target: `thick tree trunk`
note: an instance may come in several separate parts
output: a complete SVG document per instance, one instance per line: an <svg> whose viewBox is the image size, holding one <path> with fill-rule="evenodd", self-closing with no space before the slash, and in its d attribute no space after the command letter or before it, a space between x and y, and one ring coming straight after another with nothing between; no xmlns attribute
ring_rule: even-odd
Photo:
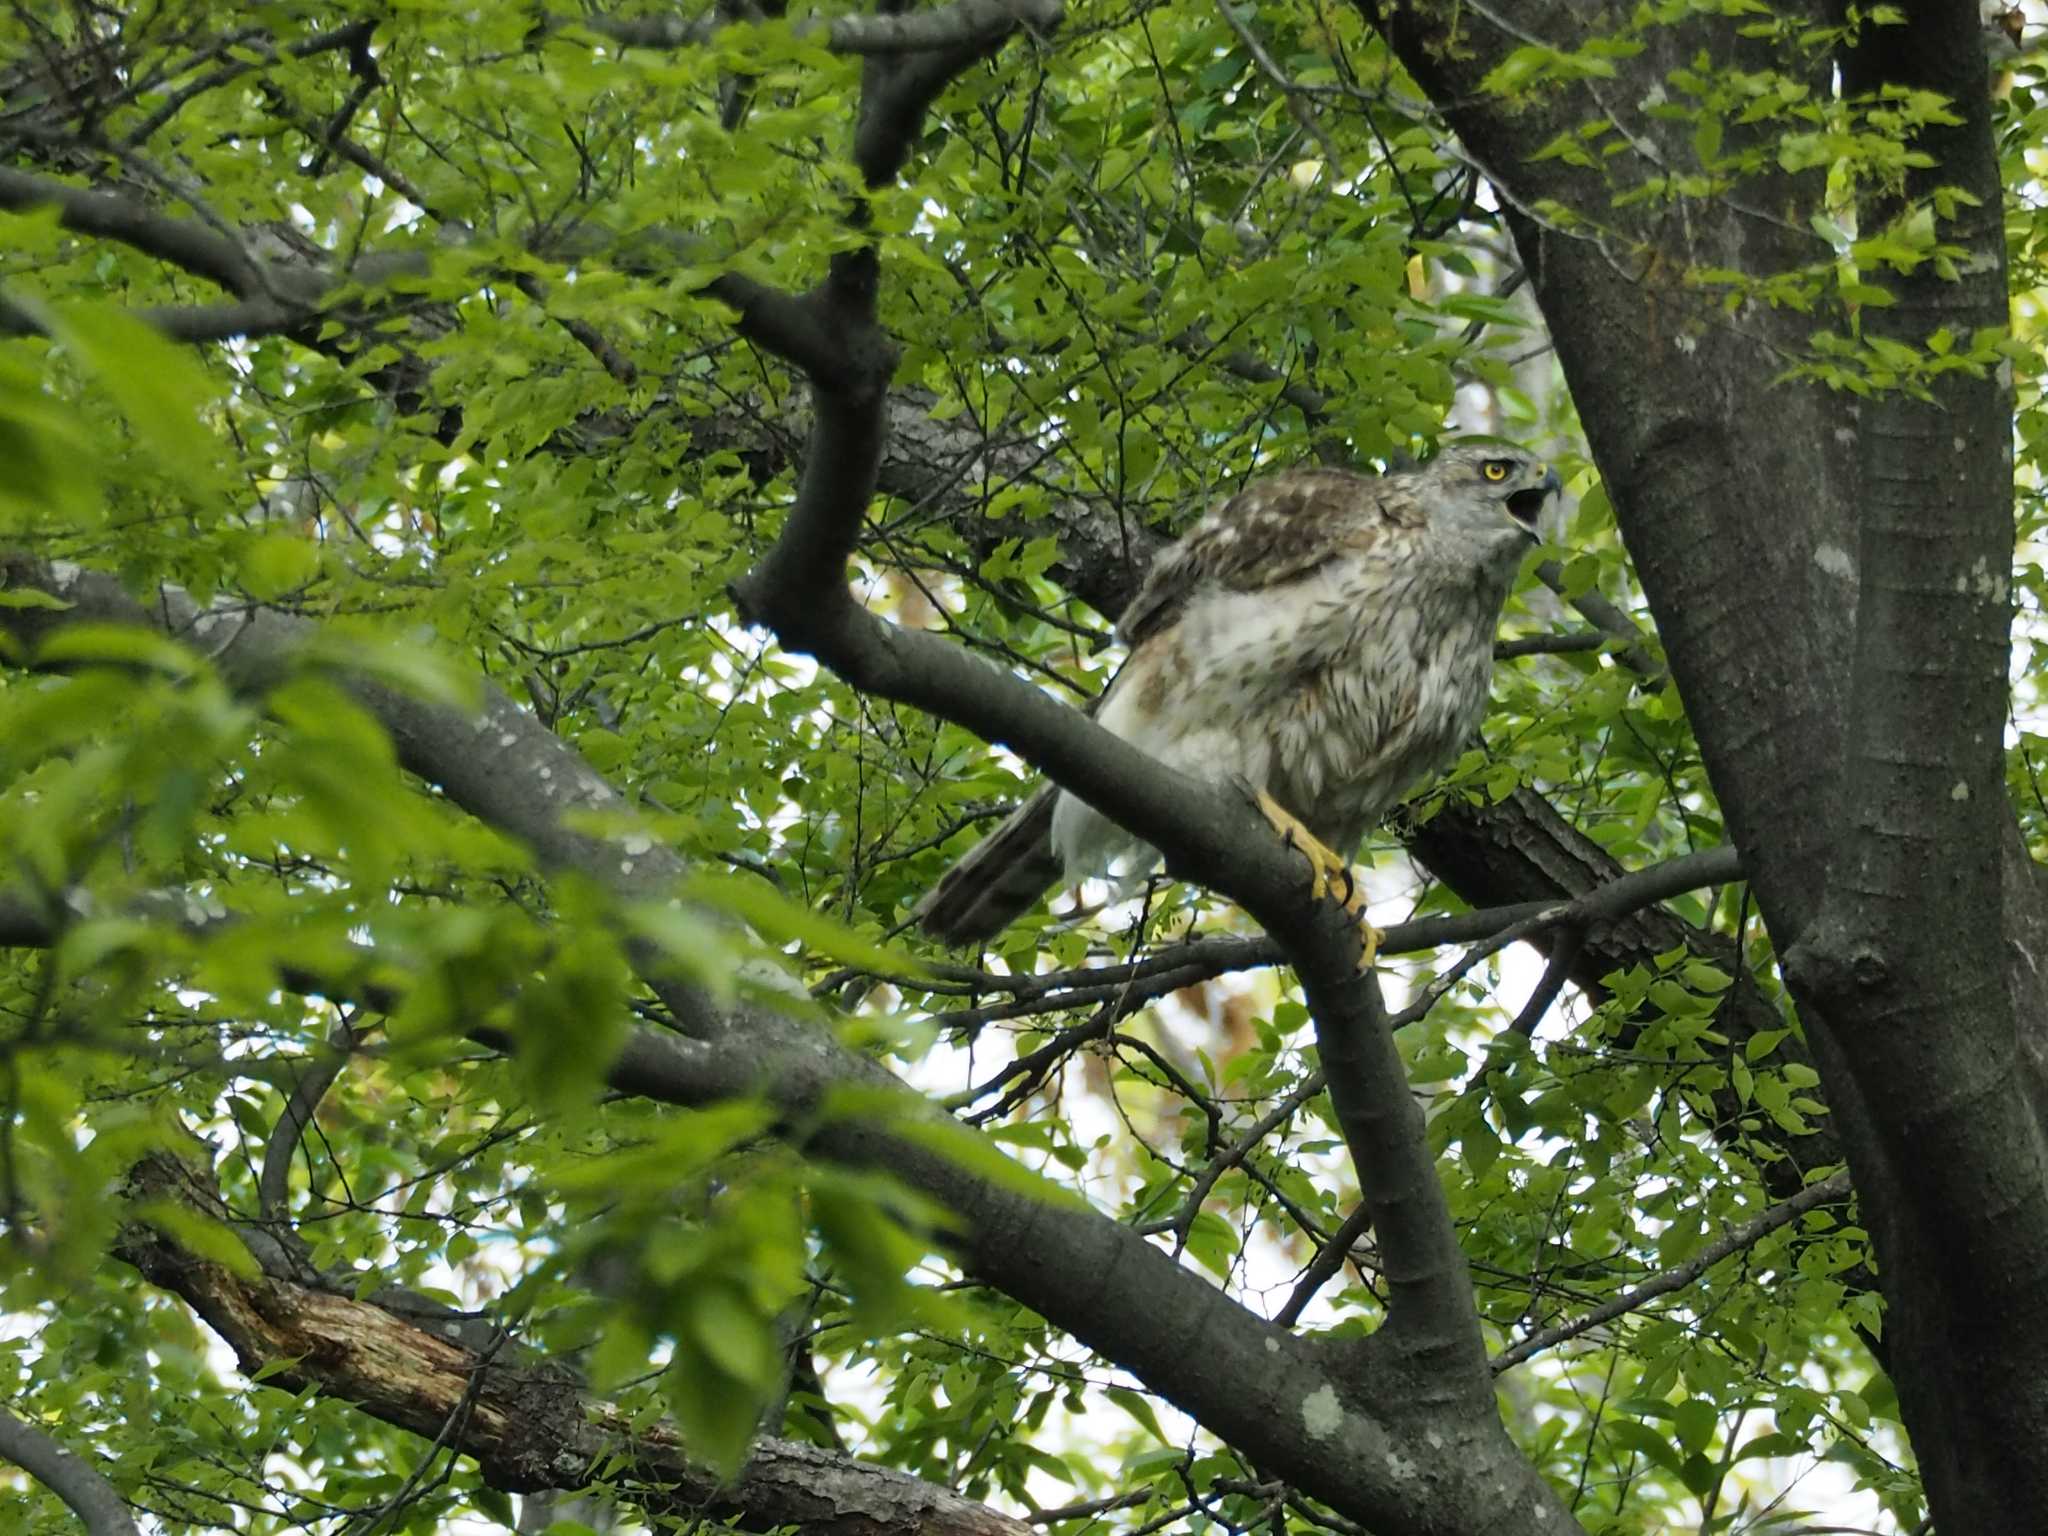
<svg viewBox="0 0 2048 1536"><path fill-rule="evenodd" d="M2010 554L2010 390L1988 371L1935 376L1924 400L1896 391L1865 400L1779 379L1821 320L1747 300L1730 315L1688 275L1713 267L1765 278L1830 256L1805 234L1820 185L1779 175L1711 200L1652 197L1619 211L1611 194L1695 161L1688 123L1647 115L1673 68L1701 55L1730 67L1759 47L1718 22L1657 31L1612 77L1513 106L1479 88L1486 70L1530 35L1567 49L1589 36L1572 7L1517 6L1514 37L1469 13L1453 48L1444 11L1408 6L1375 18L1518 211L1556 201L1589 221L1566 228L1518 213L1516 234L1758 901L1791 976L1881 1264L1891 1368L1941 1529L1961 1532L2034 1530L2048 1493L2048 1356L2048 1131L2041 1065L2040 895L2003 794L2001 760ZM1946 278L1929 261L1908 275L1862 274L1891 288L1895 306L1863 311L1862 326L1919 349L1942 327L1958 345L2006 320L1999 185L1973 9L1925 5L1842 59L1845 94L1898 84L1951 97L1962 121L1919 135L1935 162L1907 191L1960 186L1980 202L1940 233L1964 251ZM1610 120L1633 148L1595 172L1528 157L1557 131Z"/></svg>

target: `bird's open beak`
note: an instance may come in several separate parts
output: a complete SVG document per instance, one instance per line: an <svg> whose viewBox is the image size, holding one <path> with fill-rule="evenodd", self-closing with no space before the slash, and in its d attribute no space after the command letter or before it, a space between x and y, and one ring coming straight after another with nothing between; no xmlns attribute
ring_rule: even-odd
<svg viewBox="0 0 2048 1536"><path fill-rule="evenodd" d="M1506 508L1511 517L1533 541L1541 542L1539 524L1541 515L1551 498L1561 492L1561 481L1555 470L1546 467L1543 477L1537 484L1511 493L1506 499Z"/></svg>

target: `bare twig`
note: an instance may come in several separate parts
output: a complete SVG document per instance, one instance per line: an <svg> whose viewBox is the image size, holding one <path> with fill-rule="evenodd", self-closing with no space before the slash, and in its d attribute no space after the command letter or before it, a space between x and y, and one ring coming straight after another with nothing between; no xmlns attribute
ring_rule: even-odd
<svg viewBox="0 0 2048 1536"><path fill-rule="evenodd" d="M1138 1229L1149 1235L1168 1232L1176 1234L1175 1253L1183 1248L1195 1218L1219 1179L1232 1168L1241 1164L1273 1132L1326 1086L1326 1075L1319 1070L1310 1073L1230 1146L1211 1159L1194 1181L1173 1217L1150 1223Z"/></svg>

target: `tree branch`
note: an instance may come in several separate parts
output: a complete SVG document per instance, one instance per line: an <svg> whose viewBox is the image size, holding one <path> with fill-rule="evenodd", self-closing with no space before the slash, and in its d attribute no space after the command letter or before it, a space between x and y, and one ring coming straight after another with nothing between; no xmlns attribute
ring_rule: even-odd
<svg viewBox="0 0 2048 1536"><path fill-rule="evenodd" d="M1287 949L1314 1019L1337 1113L1383 1253L1393 1292L1388 1326L1341 1352L1348 1393L1416 1392L1462 1426L1463 1458L1483 1456L1530 1492L1524 1525L1569 1524L1569 1516L1503 1437L1493 1413L1476 1304L1418 1104L1410 1092L1373 977L1356 971L1356 928L1336 904L1312 899L1299 863L1243 797L1165 769L1084 716L935 637L883 623L853 602L844 570L876 489L886 428L885 367L862 370L851 385L814 375L814 424L794 506L770 552L733 589L742 618L772 629L784 647L814 656L860 692L921 708L1012 748L1063 787L1160 850L1170 871L1199 880L1236 900ZM873 249L836 260L822 297L834 317L839 345L860 355L883 356L887 343L875 326ZM936 84L911 72L884 79L871 59L863 97L862 140L875 116L912 101L918 114ZM907 122L890 129L888 163L856 149L871 186L892 170L910 141ZM1239 1424L1243 1404L1204 1395L1194 1416L1227 1435L1215 1414ZM1159 1385L1182 1375L1180 1347L1169 1357L1147 1362L1165 1376L1140 1376ZM1428 1447L1409 1441L1410 1453L1436 1461L1451 1442L1439 1427ZM1118 1342L1128 1352L1134 1318L1125 1316ZM1102 1349L1093 1319L1077 1335ZM1374 1496L1359 1508L1387 1510Z"/></svg>
<svg viewBox="0 0 2048 1536"><path fill-rule="evenodd" d="M215 283L245 300L269 296L256 261L239 244L194 221L177 219L159 213L137 198L118 193L90 190L0 166L0 210L20 212L43 206L56 206L61 226L75 233L111 239Z"/></svg>
<svg viewBox="0 0 2048 1536"><path fill-rule="evenodd" d="M1568 654L1602 650L1610 644L1610 636L1600 629L1543 635L1519 636L1512 639L1497 641L1494 648L1495 660L1514 659L1531 655Z"/></svg>
<svg viewBox="0 0 2048 1536"><path fill-rule="evenodd" d="M1357 1243L1371 1230L1371 1215L1364 1205L1354 1208L1318 1251L1302 1272L1286 1302L1273 1318L1279 1326L1292 1327L1321 1288L1340 1271Z"/></svg>
<svg viewBox="0 0 2048 1536"><path fill-rule="evenodd" d="M1300 977L1326 1051L1335 1037L1358 1093L1340 1103L1359 1173L1384 1246L1407 1283L1397 1286L1397 1305L1455 1333L1475 1380L1480 1362L1477 1315L1422 1123L1370 980L1355 974L1356 930L1335 904L1312 901L1298 860L1242 796L1172 772L1070 708L936 637L887 625L854 604L843 571L875 484L883 421L879 397L846 399L820 388L811 448L790 517L773 549L735 589L743 617L771 628L786 647L815 656L860 691L925 709L1015 750L1058 783L1161 850L1169 870L1217 889L1239 903L1280 940Z"/></svg>
<svg viewBox="0 0 2048 1536"><path fill-rule="evenodd" d="M884 975L852 969L833 973L813 989L823 995L858 977L868 976L915 990L963 996L1006 993L1020 1001L988 1010L963 1010L938 1017L961 1026L1103 1002L1108 989L1141 987L1146 1000L1217 976L1284 963L1284 949L1274 939L1210 935L1161 949L1135 961L1048 972L1005 974L954 966L934 966L927 977ZM1741 879L1741 861L1735 850L1726 847L1685 855L1637 871L1615 874L1609 881L1564 900L1524 902L1394 924L1382 930L1381 954L1419 953L1452 944L1495 939L1512 928L1538 918L1531 934L1556 926L1581 929L1611 923L1681 893Z"/></svg>
<svg viewBox="0 0 2048 1536"><path fill-rule="evenodd" d="M806 1019L777 1006L716 1007L702 991L678 981L658 956L638 946L632 958L651 987L702 1039L644 1027L634 1028L605 1076L616 1091L689 1107L764 1096L809 1154L856 1167L885 1168L951 1213L946 1246L960 1264L1144 1380L1219 1434L1335 1506L1391 1521L1411 1497L1403 1460L1447 1454L1383 1423L1370 1362L1350 1357L1339 1379L1331 1351L1263 1321L1121 1224L1020 1173L996 1178L954 1155L952 1138L968 1134L875 1061L844 1048ZM626 831L602 838L567 825L591 809L617 814L626 802L566 743L490 687L476 713L430 703L356 676L345 683L390 735L401 762L479 820L527 843L545 869L578 872L623 901L667 901L685 870L668 847ZM31 657L44 636L78 621L144 625L193 643L238 691L258 693L284 678L313 645L316 625L265 609L222 605L200 610L181 589L162 587L145 607L104 575L12 557L0 562L9 586L34 585L71 605L61 610L0 608L0 622ZM1565 1529L1564 1516L1489 1416L1483 1442L1444 1440L1495 1459L1495 1473L1525 1494L1520 1507L1546 1510L1531 1529ZM1231 797L1218 797L1256 827L1263 875L1304 905L1306 880L1262 819ZM1325 966L1353 984L1354 929L1332 906L1317 906ZM1142 766L1146 759L1080 716L1005 678L1084 742L1098 735ZM1336 1437L1302 1434L1303 1403L1328 1402L1343 1426ZM1436 1184L1419 1124L1410 1158ZM975 675L981 665L936 641L943 658ZM1399 1097L1410 1100L1389 1043ZM502 1049L503 1039L482 1031L475 1037Z"/></svg>
<svg viewBox="0 0 2048 1536"><path fill-rule="evenodd" d="M206 306L153 306L132 311L133 316L174 342L202 344L242 337L251 338L290 333L303 327L309 318L308 310L264 297ZM46 322L34 312L0 293L0 336L43 335Z"/></svg>
<svg viewBox="0 0 2048 1536"><path fill-rule="evenodd" d="M62 1446L57 1440L0 1403L0 1455L56 1494L79 1518L89 1536L139 1536L127 1504L95 1465Z"/></svg>
<svg viewBox="0 0 2048 1536"><path fill-rule="evenodd" d="M1838 547L1854 638L1835 661L1846 721L1831 757L1838 792L1824 811L1832 858L1800 881L1797 904L1760 883L1769 919L1843 1129L1889 1300L1891 1368L1931 1503L1943 1529L1999 1529L2048 1501L2048 1464L1997 1457L2037 1419L2048 1297L2032 1280L2048 1263L2048 1077L2038 1045L2048 992L2034 948L2044 920L2040 891L2005 788L2014 523L2012 364L1998 350L1877 392L1856 421L1857 493L1840 504L1851 530ZM1962 7L1908 6L1889 25L1860 28L1840 57L1843 100L1925 99L1943 108L1902 135L1908 166L1898 180L1870 183L1858 208L1859 228L1877 232L1925 219L1944 256L1873 272L1889 300L1866 311L1869 342L1933 362L1934 338L2008 334L2007 199L1977 16Z"/></svg>
<svg viewBox="0 0 2048 1536"><path fill-rule="evenodd" d="M882 56L986 47L999 43L1020 27L1045 32L1057 27L1063 13L1062 0L955 0L934 10L905 14L845 15L801 21L791 30L799 40L819 40L831 53ZM549 30L582 29L626 47L669 49L701 45L732 22L722 15L618 17L596 14L546 17Z"/></svg>
<svg viewBox="0 0 2048 1536"><path fill-rule="evenodd" d="M327 1049L299 1065L298 1075L265 1148L258 1188L258 1209L265 1220L277 1221L285 1219L290 1170L305 1130L323 1097L348 1064L349 1052L357 1040L351 1024L339 1019L330 1031Z"/></svg>
<svg viewBox="0 0 2048 1536"><path fill-rule="evenodd" d="M1175 1252L1184 1248L1190 1228L1211 1191L1225 1173L1238 1166L1273 1132L1326 1086L1327 1078L1320 1069L1307 1074L1270 1110L1227 1147L1213 1157L1193 1181L1174 1217L1148 1224L1140 1229L1148 1234L1171 1233L1175 1239Z"/></svg>
<svg viewBox="0 0 2048 1536"><path fill-rule="evenodd" d="M267 1268L241 1274L190 1253L162 1230L131 1224L121 1236L116 1253L154 1283L184 1300L234 1349L242 1372L284 1392L313 1391L349 1402L370 1416L445 1444L476 1461L488 1486L506 1491L577 1490L602 1475L630 1484L630 1495L651 1517L730 1520L753 1532L824 1526L848 1536L1026 1536L1031 1527L933 1483L797 1443L764 1437L736 1476L727 1479L694 1462L674 1432L585 1395L572 1375L547 1363L521 1363L467 1345L351 1293L305 1284L299 1274ZM255 1230L234 1222L207 1174L158 1153L131 1175L138 1192L176 1200L251 1237ZM133 1525L91 1527L132 1536ZM0 1415L0 1451L9 1425L18 1421Z"/></svg>

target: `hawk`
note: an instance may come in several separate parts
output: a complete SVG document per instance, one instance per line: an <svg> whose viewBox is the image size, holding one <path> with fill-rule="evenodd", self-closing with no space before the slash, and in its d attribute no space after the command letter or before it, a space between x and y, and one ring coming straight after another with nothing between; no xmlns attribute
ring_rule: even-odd
<svg viewBox="0 0 2048 1536"><path fill-rule="evenodd" d="M1332 468L1302 467L1255 480L1213 510L1155 561L1117 628L1130 653L1096 710L1101 725L1170 766L1199 779L1246 785L1277 830L1309 857L1318 898L1341 876L1344 906L1362 918L1362 900L1347 859L1373 824L1411 788L1452 761L1479 724L1489 692L1494 632L1522 556L1539 537L1538 520L1561 486L1556 473L1530 454L1498 442L1458 441L1421 466L1375 477ZM947 943L995 936L1062 880L1144 873L1159 856L1077 797L1046 784L948 871L914 914L926 933ZM1367 925L1361 966L1369 964L1379 936Z"/></svg>

